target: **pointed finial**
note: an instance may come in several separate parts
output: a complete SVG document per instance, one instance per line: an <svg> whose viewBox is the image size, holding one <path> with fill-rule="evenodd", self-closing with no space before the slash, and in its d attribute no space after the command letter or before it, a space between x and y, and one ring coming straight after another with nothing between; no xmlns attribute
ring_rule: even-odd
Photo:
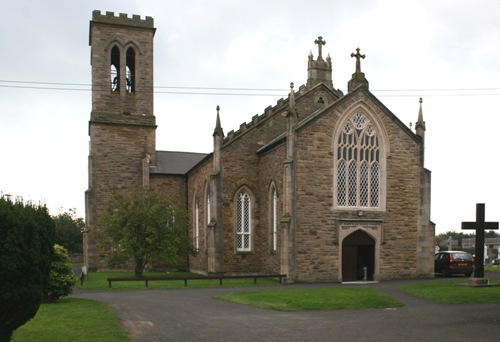
<svg viewBox="0 0 500 342"><path fill-rule="evenodd" d="M311 50L308 56L308 59L312 61L313 59L313 55Z"/></svg>
<svg viewBox="0 0 500 342"><path fill-rule="evenodd" d="M289 97L289 106L292 111L296 110L295 109L295 99L294 92L293 87L294 89L294 84L292 81L290 84L290 89L291 89Z"/></svg>
<svg viewBox="0 0 500 342"><path fill-rule="evenodd" d="M216 122L216 126L214 130L214 135L218 135L222 136L224 135L223 130L221 126L221 125L219 112L220 108L218 104L216 108L217 113Z"/></svg>
<svg viewBox="0 0 500 342"><path fill-rule="evenodd" d="M422 104L423 100L421 96L419 99L419 110L418 117L417 121L415 125L415 129L417 130L417 134L419 134L419 131L421 136L424 133L422 132L426 130L425 124L425 120L424 122L423 117Z"/></svg>
<svg viewBox="0 0 500 342"><path fill-rule="evenodd" d="M418 122L420 123L424 123L423 118L422 108L422 104L423 100L422 97L420 97L419 102L419 107ZM425 124L424 125L425 127Z"/></svg>

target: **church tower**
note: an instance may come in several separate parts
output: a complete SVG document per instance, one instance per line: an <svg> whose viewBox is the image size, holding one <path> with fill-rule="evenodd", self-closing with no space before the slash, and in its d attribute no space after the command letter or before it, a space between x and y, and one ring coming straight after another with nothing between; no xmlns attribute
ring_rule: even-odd
<svg viewBox="0 0 500 342"><path fill-rule="evenodd" d="M84 234L84 263L90 270L103 267L104 252L99 250L95 238L100 229L100 221L114 190L147 188L149 184L149 168L144 166L144 160L155 164L155 135L156 125L153 110L153 40L155 32L153 19L149 17L142 19L136 15L131 18L121 13L116 17L113 12L102 13L98 10L93 12L90 28L89 44L91 49L92 87L92 109L89 125L90 146L88 163L89 167L89 182L86 194L86 226Z"/></svg>

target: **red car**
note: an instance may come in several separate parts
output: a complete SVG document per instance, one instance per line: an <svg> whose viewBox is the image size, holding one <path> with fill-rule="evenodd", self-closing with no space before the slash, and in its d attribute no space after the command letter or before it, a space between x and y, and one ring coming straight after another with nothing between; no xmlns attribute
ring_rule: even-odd
<svg viewBox="0 0 500 342"><path fill-rule="evenodd" d="M442 251L435 254L435 273L439 273L444 277L448 276L452 274L463 274L467 277L470 277L473 272L474 266L474 262L472 257L469 253L461 251Z"/></svg>

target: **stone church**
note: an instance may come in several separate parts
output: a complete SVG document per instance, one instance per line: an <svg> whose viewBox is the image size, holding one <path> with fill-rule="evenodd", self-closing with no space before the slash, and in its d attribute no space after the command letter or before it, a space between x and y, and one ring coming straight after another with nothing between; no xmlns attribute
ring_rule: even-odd
<svg viewBox="0 0 500 342"><path fill-rule="evenodd" d="M318 52L316 59L311 52L307 58L307 82L299 87L290 86L290 93L233 131L224 132L219 107L214 113L214 129L206 132L213 135L213 152L206 154L155 150L156 124L153 109L153 43L155 31L153 18L94 11L90 23L92 86L92 109L89 125L90 146L89 159L89 187L86 193L86 231L84 235L84 261L90 270L102 268L105 251L100 250L96 241L100 218L105 210L113 189L149 189L165 193L184 204L190 216L190 237L198 253L187 261L191 271L206 274L287 274L287 281L347 281L426 277L433 277L434 225L430 219L430 172L424 165L425 129L422 112L422 101L415 106L416 120L413 130L401 122L369 89L369 83L361 69L362 54L358 50L351 55L354 69L346 94L334 87L332 79L332 59L322 55L323 37L314 40Z"/></svg>

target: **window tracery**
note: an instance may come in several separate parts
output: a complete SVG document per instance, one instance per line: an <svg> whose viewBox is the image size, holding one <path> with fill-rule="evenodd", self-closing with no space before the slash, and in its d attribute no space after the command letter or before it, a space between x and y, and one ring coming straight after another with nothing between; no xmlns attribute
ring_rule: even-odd
<svg viewBox="0 0 500 342"><path fill-rule="evenodd" d="M380 208L380 162L381 164L380 141L375 126L371 123L369 119L363 112L359 111L350 118L344 125L343 129L338 138L337 143L337 206L342 207L375 208Z"/></svg>

